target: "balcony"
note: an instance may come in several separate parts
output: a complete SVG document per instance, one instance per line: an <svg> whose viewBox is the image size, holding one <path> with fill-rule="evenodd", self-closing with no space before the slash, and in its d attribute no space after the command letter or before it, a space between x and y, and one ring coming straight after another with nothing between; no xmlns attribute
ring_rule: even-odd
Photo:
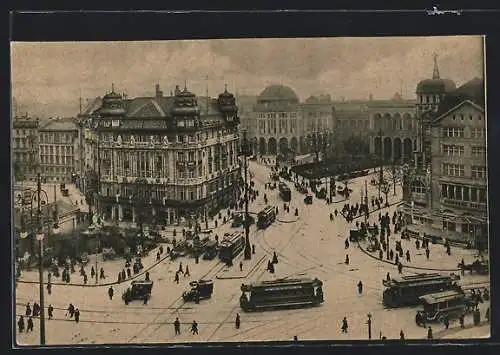
<svg viewBox="0 0 500 355"><path fill-rule="evenodd" d="M462 201L445 198L439 199L442 204L446 206L460 208L469 210L473 210L481 212L487 212L487 204L478 202Z"/></svg>

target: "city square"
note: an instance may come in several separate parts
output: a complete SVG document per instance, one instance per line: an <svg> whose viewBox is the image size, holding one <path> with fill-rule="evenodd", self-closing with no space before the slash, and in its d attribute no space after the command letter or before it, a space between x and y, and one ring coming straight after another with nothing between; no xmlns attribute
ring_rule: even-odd
<svg viewBox="0 0 500 355"><path fill-rule="evenodd" d="M474 69L457 83L443 78L448 69L437 54L422 58L427 76L416 82L405 84L413 89L406 96L401 88L389 99L337 99L325 94L311 95L303 101L290 85L272 83L260 89L260 95L240 94L231 85L221 84L215 98L202 88L207 82L192 84L201 95L195 94L188 79L165 96L159 83L154 85L154 95L130 97L113 83L104 95L80 102L75 117L36 119L21 110L13 117L15 282L16 338L17 345L123 344L333 340L338 341L399 339L404 340L489 338L489 269L484 92L482 73ZM414 280L433 276L459 280L451 285L425 292L415 287L417 304L389 306L384 296L391 280ZM426 295L455 297L435 319L430 318ZM244 295L256 294L259 286L267 306L247 311ZM476 50L480 69L482 38L464 37L449 43L470 43ZM288 292L298 285L315 285L313 291ZM429 318L422 325L415 319L423 313ZM206 298L201 285L210 285Z"/></svg>

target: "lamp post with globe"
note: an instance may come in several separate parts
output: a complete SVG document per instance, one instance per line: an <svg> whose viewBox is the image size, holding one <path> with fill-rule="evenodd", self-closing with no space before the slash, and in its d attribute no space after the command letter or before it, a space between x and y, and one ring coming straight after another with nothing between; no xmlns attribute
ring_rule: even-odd
<svg viewBox="0 0 500 355"><path fill-rule="evenodd" d="M41 187L41 177L39 172L37 175L37 190L32 193L30 203L32 206L32 202L36 195L37 207L36 224L37 228L35 236L38 241L38 261L39 283L40 313L40 345L45 345L45 321L44 298L44 289L43 266L44 249L43 242L45 237L44 228L44 224L42 221L42 193L46 200L46 204L48 205L49 199L47 193ZM59 226L57 220L57 211L54 210L52 230L53 234L59 234ZM25 230L21 232L21 238L26 238L29 233ZM34 225L33 221L31 221L32 228Z"/></svg>

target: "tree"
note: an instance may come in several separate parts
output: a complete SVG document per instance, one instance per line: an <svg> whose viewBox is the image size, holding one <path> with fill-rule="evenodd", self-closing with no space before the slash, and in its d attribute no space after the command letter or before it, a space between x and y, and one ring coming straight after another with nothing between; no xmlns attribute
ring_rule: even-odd
<svg viewBox="0 0 500 355"><path fill-rule="evenodd" d="M390 192L391 184L385 179L383 179L383 180L379 182L380 186L380 189L382 193L384 193L386 201L386 204L388 204L388 193Z"/></svg>
<svg viewBox="0 0 500 355"><path fill-rule="evenodd" d="M403 183L403 171L401 167L394 164L393 164L389 167L384 168L384 175L386 178L388 183L393 186L393 192L395 196L396 194L396 186Z"/></svg>

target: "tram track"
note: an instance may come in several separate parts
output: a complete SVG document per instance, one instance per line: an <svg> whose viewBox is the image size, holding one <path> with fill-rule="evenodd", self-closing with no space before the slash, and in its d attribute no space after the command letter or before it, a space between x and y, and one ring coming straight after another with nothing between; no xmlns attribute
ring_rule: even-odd
<svg viewBox="0 0 500 355"><path fill-rule="evenodd" d="M166 310L157 315L151 322L149 322L141 329L135 334L127 340L127 343L131 343L133 341L137 339L145 334L149 327L153 327L152 331L148 332L145 338L148 338L158 331L165 323L160 321L158 325L158 320L162 317L169 316L178 312L186 303L183 299L181 295L166 307ZM219 261L203 275L199 279L203 279L210 275L213 271L214 276L221 271L224 265L221 261Z"/></svg>

